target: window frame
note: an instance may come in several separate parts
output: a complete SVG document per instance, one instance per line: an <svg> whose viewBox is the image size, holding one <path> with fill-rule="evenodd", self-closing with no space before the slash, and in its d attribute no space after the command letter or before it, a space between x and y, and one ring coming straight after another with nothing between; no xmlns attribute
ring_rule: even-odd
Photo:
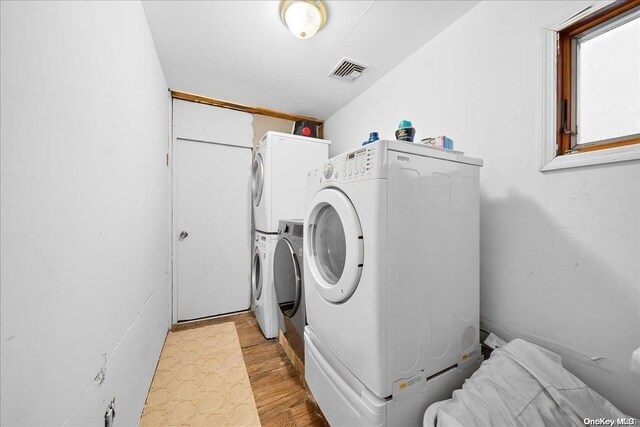
<svg viewBox="0 0 640 427"><path fill-rule="evenodd" d="M640 7L640 0L618 0L583 18L558 31L557 68L556 132L557 146L557 156L569 154L593 151L636 144L640 144L640 134L629 135L605 140L597 141L577 146L575 142L576 136L575 128L576 120L576 79L577 67L576 48L578 38L586 33L597 29L634 12L636 8Z"/></svg>

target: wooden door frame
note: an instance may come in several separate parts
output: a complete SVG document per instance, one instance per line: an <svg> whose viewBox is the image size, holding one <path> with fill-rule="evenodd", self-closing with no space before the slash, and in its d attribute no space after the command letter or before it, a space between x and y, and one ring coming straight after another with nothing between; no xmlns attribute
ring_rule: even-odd
<svg viewBox="0 0 640 427"><path fill-rule="evenodd" d="M170 164L171 186L171 277L171 321L170 328L177 323L177 265L177 241L176 234L177 226L176 222L177 198L176 192L177 192L174 162L174 151L176 143L175 120L175 98L171 97L171 134L168 160Z"/></svg>
<svg viewBox="0 0 640 427"><path fill-rule="evenodd" d="M170 155L171 191L171 272L172 276L171 309L171 326L178 324L178 307L177 300L178 296L177 279L177 245L178 241L177 237L177 219L176 215L177 209L177 189L174 156L177 140L177 136L175 130L175 99L177 98L172 97L171 106L171 132Z"/></svg>

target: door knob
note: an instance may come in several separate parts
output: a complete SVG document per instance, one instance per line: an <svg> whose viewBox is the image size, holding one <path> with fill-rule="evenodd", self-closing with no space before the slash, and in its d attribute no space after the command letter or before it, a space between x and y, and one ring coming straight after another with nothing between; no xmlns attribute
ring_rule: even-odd
<svg viewBox="0 0 640 427"><path fill-rule="evenodd" d="M186 231L182 231L179 236L179 237L183 239L187 237L188 237L188 233Z"/></svg>

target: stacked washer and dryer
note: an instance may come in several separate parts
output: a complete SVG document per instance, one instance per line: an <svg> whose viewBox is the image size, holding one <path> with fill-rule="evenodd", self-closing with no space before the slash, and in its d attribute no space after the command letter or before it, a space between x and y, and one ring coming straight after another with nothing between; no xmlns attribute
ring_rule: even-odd
<svg viewBox="0 0 640 427"><path fill-rule="evenodd" d="M304 317L304 304L299 304L303 292L297 287L302 285L295 280L295 268L291 268L293 276L287 281L282 271L277 297L274 282L274 255L285 254L284 249L276 251L278 245L280 220L304 217L305 188L308 171L313 167L327 160L330 141L276 132L267 132L260 141L254 159L252 170L252 192L255 234L255 240L252 264L252 298L251 307L254 312L259 325L266 338L276 338L279 328L285 328L281 306L285 314L294 316L298 310ZM285 261L278 261L278 268L282 269ZM294 231L294 225L290 224L288 230ZM301 274L302 262L297 267ZM295 236L289 235L289 240L295 240ZM297 258L288 257L298 262Z"/></svg>
<svg viewBox="0 0 640 427"><path fill-rule="evenodd" d="M305 378L314 397L330 424L336 426L381 425L421 425L424 412L431 403L447 398L476 370L482 360L479 342L479 170L483 161L454 152L399 141L378 141L328 160L311 171L308 176L304 225L304 268L307 321L305 332Z"/></svg>

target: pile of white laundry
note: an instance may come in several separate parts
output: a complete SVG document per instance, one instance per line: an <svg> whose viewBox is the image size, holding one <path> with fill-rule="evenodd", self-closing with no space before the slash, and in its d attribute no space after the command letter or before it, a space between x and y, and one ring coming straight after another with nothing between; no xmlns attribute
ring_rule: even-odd
<svg viewBox="0 0 640 427"><path fill-rule="evenodd" d="M628 420L630 425L638 425L637 421L619 411L616 407L562 367L560 356L539 346L520 339L515 339L505 346L494 351L491 356L471 378L466 381L461 389L454 392L452 399L434 404L426 412L424 425L445 427L454 426L493 426L508 425L515 426L570 425L584 426L586 420L608 419L613 420L623 419Z"/></svg>

